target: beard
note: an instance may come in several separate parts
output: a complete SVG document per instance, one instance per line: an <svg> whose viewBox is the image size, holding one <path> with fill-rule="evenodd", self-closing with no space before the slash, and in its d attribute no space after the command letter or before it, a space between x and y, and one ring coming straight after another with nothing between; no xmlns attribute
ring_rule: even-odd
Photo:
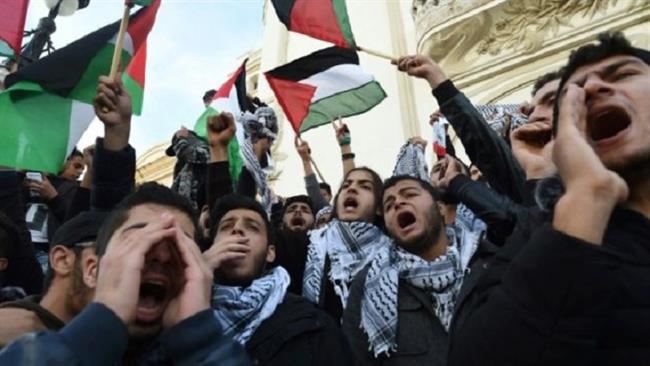
<svg viewBox="0 0 650 366"><path fill-rule="evenodd" d="M419 255L425 252L436 244L438 239L442 232L443 228L443 221L442 216L434 204L426 217L426 221L430 225L426 225L421 234L410 240L402 240L398 238L394 238L397 245L411 253L417 255Z"/></svg>
<svg viewBox="0 0 650 366"><path fill-rule="evenodd" d="M81 255L77 255L75 259L71 280L71 291L70 296L67 296L66 303L67 308L71 310L74 315L78 314L85 308L87 304L91 302L92 294L92 290L83 282L83 273L81 267Z"/></svg>

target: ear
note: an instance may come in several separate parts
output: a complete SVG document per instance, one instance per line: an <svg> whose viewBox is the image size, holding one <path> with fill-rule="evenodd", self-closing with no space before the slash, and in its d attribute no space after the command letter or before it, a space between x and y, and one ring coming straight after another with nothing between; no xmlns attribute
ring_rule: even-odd
<svg viewBox="0 0 650 366"><path fill-rule="evenodd" d="M75 255L73 251L61 245L57 245L50 249L49 258L49 263L51 267L54 272L61 276L67 276L72 272L74 267Z"/></svg>
<svg viewBox="0 0 650 366"><path fill-rule="evenodd" d="M0 271L5 271L8 266L9 262L7 258L0 258Z"/></svg>
<svg viewBox="0 0 650 366"><path fill-rule="evenodd" d="M83 280L86 285L90 288L95 288L97 283L97 279L99 260L96 254L87 254L82 260L81 264L83 275Z"/></svg>
<svg viewBox="0 0 650 366"><path fill-rule="evenodd" d="M266 261L267 263L271 263L275 261L276 255L276 250L275 245L269 245L267 249Z"/></svg>

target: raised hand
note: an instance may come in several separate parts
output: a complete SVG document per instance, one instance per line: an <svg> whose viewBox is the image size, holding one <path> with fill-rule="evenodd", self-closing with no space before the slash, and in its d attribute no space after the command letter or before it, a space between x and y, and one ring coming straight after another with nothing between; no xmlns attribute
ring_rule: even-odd
<svg viewBox="0 0 650 366"><path fill-rule="evenodd" d="M513 154L526 173L527 179L538 179L550 176L557 170L551 159L551 153L554 142L552 139L552 127L544 122L533 122L522 126L511 132L510 137Z"/></svg>
<svg viewBox="0 0 650 366"><path fill-rule="evenodd" d="M296 150L298 153L300 157L303 162L308 161L310 161L311 151L311 150L308 143L300 138L301 137L296 136L295 140L295 144Z"/></svg>
<svg viewBox="0 0 650 366"><path fill-rule="evenodd" d="M197 244L185 234L176 222L175 238L174 242L180 254L181 259L184 264L184 284L179 293L175 298L170 301L163 315L163 326L167 328L171 327L188 318L202 311L210 308L211 300L211 292L213 280L212 271L204 260L200 252Z"/></svg>
<svg viewBox="0 0 650 366"><path fill-rule="evenodd" d="M332 123L337 141L342 148L351 144L351 137L350 132L346 124L341 121L343 120L339 117L338 121Z"/></svg>
<svg viewBox="0 0 650 366"><path fill-rule="evenodd" d="M106 76L100 76L96 95L93 102L94 109L97 116L105 126L105 132L104 147L113 151L119 151L127 145L130 133L130 124L132 112L132 106L130 97L124 88L120 75L113 80Z"/></svg>
<svg viewBox="0 0 650 366"><path fill-rule="evenodd" d="M434 89L443 82L448 79L444 72L437 63L434 62L430 57L423 55L413 55L401 57L392 63L397 65L399 71L406 72L408 75L427 80L432 89Z"/></svg>
<svg viewBox="0 0 650 366"><path fill-rule="evenodd" d="M234 137L236 130L236 126L234 118L229 112L221 112L220 114L208 117L207 125L208 139L210 146L228 146L230 140Z"/></svg>
<svg viewBox="0 0 650 366"><path fill-rule="evenodd" d="M461 163L449 155L445 155L445 161L442 166L439 178L438 185L439 188L448 188L450 183L454 178L462 173L462 167Z"/></svg>
<svg viewBox="0 0 650 366"><path fill-rule="evenodd" d="M586 122L587 109L585 103L585 90L574 84L569 84L560 106L557 133L552 153L553 161L557 167L565 187L565 193L556 204L553 225L556 229L570 235L594 244L601 244L608 221L612 211L616 204L627 199L629 192L626 182L616 173L606 168L586 139Z"/></svg>

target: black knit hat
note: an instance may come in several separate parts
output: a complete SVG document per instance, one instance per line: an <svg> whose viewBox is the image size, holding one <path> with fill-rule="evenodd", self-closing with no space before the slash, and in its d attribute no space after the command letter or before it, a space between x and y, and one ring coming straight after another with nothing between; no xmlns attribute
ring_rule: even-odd
<svg viewBox="0 0 650 366"><path fill-rule="evenodd" d="M72 248L78 244L96 240L99 230L107 217L108 217L109 213L105 211L84 211L66 222L57 229L50 243L51 248L57 245L62 245L68 248Z"/></svg>
<svg viewBox="0 0 650 366"><path fill-rule="evenodd" d="M236 194L230 194L220 199L215 207L210 213L210 230L209 234L210 242L214 242L220 221L229 211L237 209L244 209L256 212L261 216L266 227L267 233L268 244L274 244L274 235L272 226L269 219L268 215L261 204L253 199L247 196Z"/></svg>

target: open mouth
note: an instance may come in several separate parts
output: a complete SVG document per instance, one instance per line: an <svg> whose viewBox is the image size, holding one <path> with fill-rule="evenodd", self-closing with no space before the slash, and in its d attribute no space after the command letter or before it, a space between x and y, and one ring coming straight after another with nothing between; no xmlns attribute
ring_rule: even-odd
<svg viewBox="0 0 650 366"><path fill-rule="evenodd" d="M358 206L358 201L353 197L349 197L344 200L343 205L344 209L348 210L352 210L357 208Z"/></svg>
<svg viewBox="0 0 650 366"><path fill-rule="evenodd" d="M413 213L407 211L399 214L398 213L397 219L397 223L400 229L405 229L409 227L415 223L416 219Z"/></svg>
<svg viewBox="0 0 650 366"><path fill-rule="evenodd" d="M136 316L137 322L148 323L153 322L159 319L162 315L164 311L169 290L167 284L163 281L151 280L141 282Z"/></svg>
<svg viewBox="0 0 650 366"><path fill-rule="evenodd" d="M296 226L301 227L305 225L305 220L300 217L295 217L290 221L291 225L292 226Z"/></svg>
<svg viewBox="0 0 650 366"><path fill-rule="evenodd" d="M616 107L612 107L589 115L587 121L588 136L595 142L606 140L615 137L621 132L627 129L631 124L631 119L624 109Z"/></svg>

